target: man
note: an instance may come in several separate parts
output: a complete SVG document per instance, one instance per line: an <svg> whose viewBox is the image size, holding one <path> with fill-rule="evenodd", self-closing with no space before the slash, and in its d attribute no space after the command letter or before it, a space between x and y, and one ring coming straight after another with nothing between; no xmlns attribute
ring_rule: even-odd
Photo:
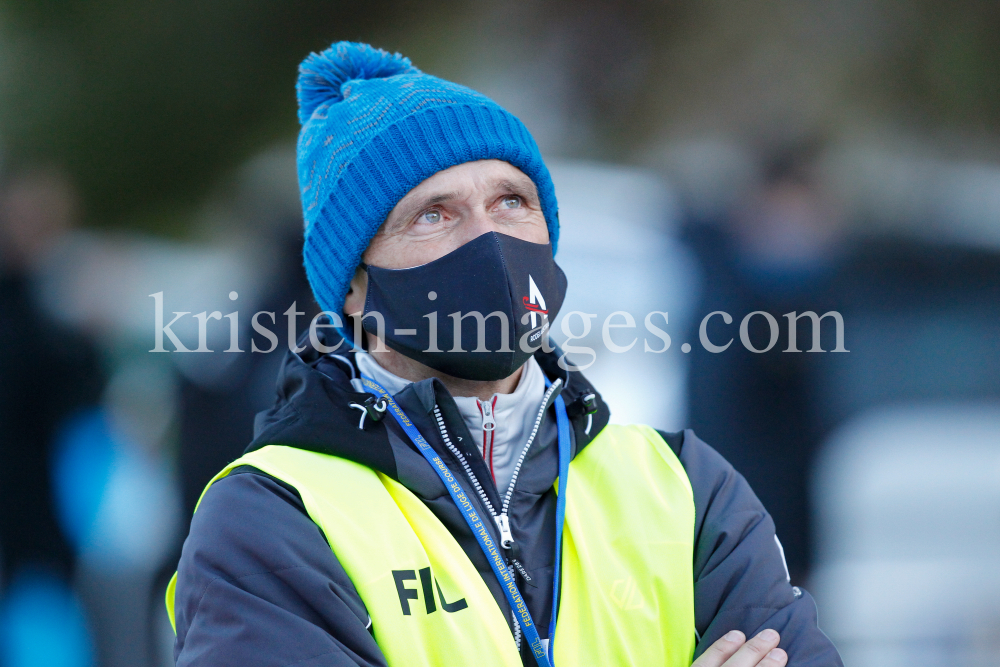
<svg viewBox="0 0 1000 667"><path fill-rule="evenodd" d="M300 108L299 173L306 224L304 259L313 294L335 325L364 351L313 330L312 343L285 359L276 407L258 417L254 442L207 489L196 512L167 605L177 632L175 651L178 665L670 665L706 667L841 665L837 652L819 630L812 598L788 582L773 524L742 478L692 432L661 434L647 427L609 425L609 411L587 380L569 367L544 336L565 295L566 279L553 261L558 235L555 192L534 140L518 120L481 94L421 73L405 57L343 41L303 62L298 88Z"/></svg>

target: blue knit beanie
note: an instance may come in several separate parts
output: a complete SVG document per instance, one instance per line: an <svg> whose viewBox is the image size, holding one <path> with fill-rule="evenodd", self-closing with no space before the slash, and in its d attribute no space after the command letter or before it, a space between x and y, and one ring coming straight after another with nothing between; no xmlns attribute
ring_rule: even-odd
<svg viewBox="0 0 1000 667"><path fill-rule="evenodd" d="M532 136L519 120L490 99L466 87L422 73L406 58L362 43L338 42L319 54L310 54L300 66L297 88L301 127L297 149L297 166L305 224L304 264L313 293L323 310L341 314L348 286L367 246L398 201L423 180L444 169L470 161L489 159L503 160L522 170L536 185L554 253L558 237L557 203L551 178Z"/></svg>

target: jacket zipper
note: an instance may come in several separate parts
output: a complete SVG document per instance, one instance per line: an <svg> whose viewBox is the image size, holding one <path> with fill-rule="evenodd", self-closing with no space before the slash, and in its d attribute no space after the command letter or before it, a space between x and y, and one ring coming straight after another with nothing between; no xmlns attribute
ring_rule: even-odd
<svg viewBox="0 0 1000 667"><path fill-rule="evenodd" d="M495 437L496 425L494 410L496 401L497 400L495 395L492 400L484 402L477 399L477 403L479 407L482 417L483 440L482 455L488 466L492 480L496 483L493 461L493 446Z"/></svg>
<svg viewBox="0 0 1000 667"><path fill-rule="evenodd" d="M497 514L474 472L464 456L450 440L439 406L435 405L434 414L442 438L447 448L458 460L481 500L492 516L500 533L500 542L505 551L513 547L514 541L510 528L508 512L513 493L519 473L528 452L536 437L552 394L562 386L562 379L557 379L546 391L539 407L531 433L522 450L513 472L510 484L504 497L501 512ZM530 581L522 564L504 553L510 574L514 576L515 566L525 579ZM521 647L521 636L520 627L516 617L516 612L512 610L515 640L519 651ZM490 406L490 420L496 429ZM480 403L481 409L489 403ZM484 432L486 420L484 409Z"/></svg>
<svg viewBox="0 0 1000 667"><path fill-rule="evenodd" d="M521 453L513 471L512 477L503 501L501 516L504 516L504 522L509 524L507 518L507 514L514 489L522 466L528 452L536 437L545 413L546 408L553 393L557 391L562 385L562 380L558 379L552 383L545 393L536 415L532 430L528 439Z"/></svg>

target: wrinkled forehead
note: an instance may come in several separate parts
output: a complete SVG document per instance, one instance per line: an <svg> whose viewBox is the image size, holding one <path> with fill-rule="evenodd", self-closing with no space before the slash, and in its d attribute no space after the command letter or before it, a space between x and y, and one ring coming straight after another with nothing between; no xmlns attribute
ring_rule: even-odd
<svg viewBox="0 0 1000 667"><path fill-rule="evenodd" d="M501 160L491 159L462 163L437 172L414 187L402 197L386 218L384 225L386 229L390 229L402 221L426 208L475 195L489 195L504 192L516 194L537 205L538 201L538 188L531 178L512 164Z"/></svg>
<svg viewBox="0 0 1000 667"><path fill-rule="evenodd" d="M537 197L538 189L534 182L516 166L498 159L487 159L462 163L437 172L416 185L400 199L400 203L405 201L423 197L433 193L496 189L501 186L515 186L519 189L526 190Z"/></svg>

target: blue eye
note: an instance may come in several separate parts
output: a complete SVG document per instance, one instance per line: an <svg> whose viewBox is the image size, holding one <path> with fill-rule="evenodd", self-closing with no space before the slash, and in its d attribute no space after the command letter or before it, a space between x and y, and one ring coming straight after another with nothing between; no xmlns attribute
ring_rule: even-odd
<svg viewBox="0 0 1000 667"><path fill-rule="evenodd" d="M439 223L442 218L441 212L436 210L429 210L422 214L420 220L422 222L433 224Z"/></svg>
<svg viewBox="0 0 1000 667"><path fill-rule="evenodd" d="M511 195L504 198L502 203L504 207L510 209L519 208L521 204L521 198L515 195Z"/></svg>

